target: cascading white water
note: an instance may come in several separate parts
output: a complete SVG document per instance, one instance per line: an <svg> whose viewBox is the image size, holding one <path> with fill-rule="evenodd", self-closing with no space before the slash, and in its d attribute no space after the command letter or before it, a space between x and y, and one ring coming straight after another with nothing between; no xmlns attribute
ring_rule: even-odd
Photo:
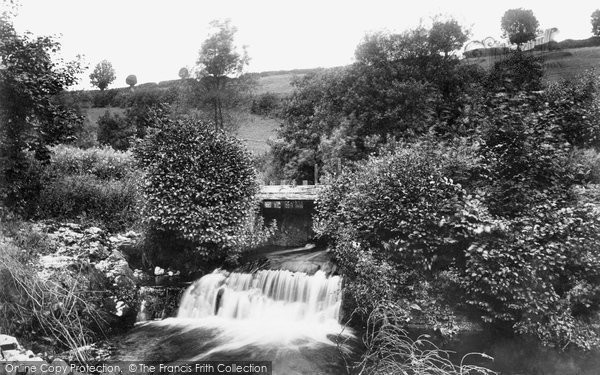
<svg viewBox="0 0 600 375"><path fill-rule="evenodd" d="M178 313L178 318L196 319L217 316L228 319L277 322L282 320L290 324L294 322L311 322L315 324L338 322L341 302L341 278L337 276L328 277L320 270L313 276L302 273L279 270L263 270L254 274L236 273L228 273L218 270L196 281L184 294Z"/></svg>
<svg viewBox="0 0 600 375"><path fill-rule="evenodd" d="M177 317L151 323L157 325L180 326L184 333L199 330L210 333L211 348L196 355L191 359L198 360L209 358L220 353L239 353L250 348L259 348L287 353L304 348L315 348L319 345L336 346L336 338L353 338L352 332L339 323L341 300L341 278L337 276L327 277L322 270L311 276L304 273L279 270L264 270L253 274L233 273L217 270L193 283L183 295Z"/></svg>
<svg viewBox="0 0 600 375"><path fill-rule="evenodd" d="M341 353L352 354L356 339L351 330L340 324L341 288L341 278L337 276L327 277L325 273L320 271L313 275L280 270L264 270L252 274L228 272L217 270L193 283L185 292L182 298L177 317L156 321L141 322L138 326L140 337L154 337L149 343L160 349L152 356L160 355L187 361L212 360L265 360L273 362L273 374L298 375L315 373L334 374L346 371Z"/></svg>

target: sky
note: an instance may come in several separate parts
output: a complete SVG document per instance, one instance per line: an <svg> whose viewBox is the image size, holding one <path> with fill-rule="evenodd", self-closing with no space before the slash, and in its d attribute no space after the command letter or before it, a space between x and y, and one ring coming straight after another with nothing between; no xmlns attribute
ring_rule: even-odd
<svg viewBox="0 0 600 375"><path fill-rule="evenodd" d="M479 40L489 36L501 40L500 19L506 10L512 8L532 9L540 24L540 29L555 27L560 30L555 40L587 38L591 36L590 15L600 4L596 1L520 1L506 0L493 2L457 0L451 1L416 0L412 1L370 0L361 1L315 0L290 1L284 0L225 0L217 1L195 0L20 0L20 8L13 22L19 32L29 31L36 35L55 35L62 44L62 56L68 60L82 54L88 67L76 88L90 88L89 75L98 62L104 59L111 61L118 77L110 88L126 86L125 79L128 74L136 74L139 83L177 79L180 67L193 68L202 43L209 33L209 21L228 19L237 27L236 42L239 46L246 45L251 60L247 72L338 66L353 62L354 50L366 33L384 30L398 32L417 26L421 21L426 22L436 15L450 16L471 29L472 39Z"/></svg>

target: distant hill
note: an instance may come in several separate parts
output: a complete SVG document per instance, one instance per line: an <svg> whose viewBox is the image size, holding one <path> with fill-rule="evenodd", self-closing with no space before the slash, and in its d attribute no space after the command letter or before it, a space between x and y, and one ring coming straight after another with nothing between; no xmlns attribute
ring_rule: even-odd
<svg viewBox="0 0 600 375"><path fill-rule="evenodd" d="M292 87L291 82L294 77L301 77L305 75L323 70L325 68L312 68L308 69L296 69L288 70L268 71L256 73L247 73L257 79L258 85L256 89L257 94L268 92L285 95L292 91ZM183 82L180 78L157 82L147 82L136 85L134 89L154 89L165 90L179 85ZM113 88L108 90L115 90L118 92L125 92L129 90L128 86L123 87ZM83 90L92 93L98 92L101 90Z"/></svg>

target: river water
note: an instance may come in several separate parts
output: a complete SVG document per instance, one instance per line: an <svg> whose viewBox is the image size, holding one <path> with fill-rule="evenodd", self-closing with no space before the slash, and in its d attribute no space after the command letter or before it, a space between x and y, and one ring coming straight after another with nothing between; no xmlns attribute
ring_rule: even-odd
<svg viewBox="0 0 600 375"><path fill-rule="evenodd" d="M254 273L233 273L217 270L194 282L183 295L177 317L140 324L124 338L120 345L127 348L127 354L118 356L123 360L184 361L227 360L262 360L273 361L273 374L336 374L345 373L344 356L349 355L356 340L352 331L339 323L342 291L342 279L338 276L326 276L324 272L318 271L313 275L282 270L265 270Z"/></svg>

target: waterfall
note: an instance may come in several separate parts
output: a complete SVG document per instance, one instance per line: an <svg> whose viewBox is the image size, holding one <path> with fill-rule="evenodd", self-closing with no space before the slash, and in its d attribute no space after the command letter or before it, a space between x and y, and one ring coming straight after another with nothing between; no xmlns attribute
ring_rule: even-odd
<svg viewBox="0 0 600 375"><path fill-rule="evenodd" d="M215 316L229 320L266 321L272 323L283 321L289 324L293 322L310 322L315 324L337 322L339 318L341 299L341 278L337 276L327 277L322 270L311 276L304 273L279 270L264 270L253 274L239 273L229 273L217 270L193 283L184 294L178 313L178 318L189 319L200 319Z"/></svg>

